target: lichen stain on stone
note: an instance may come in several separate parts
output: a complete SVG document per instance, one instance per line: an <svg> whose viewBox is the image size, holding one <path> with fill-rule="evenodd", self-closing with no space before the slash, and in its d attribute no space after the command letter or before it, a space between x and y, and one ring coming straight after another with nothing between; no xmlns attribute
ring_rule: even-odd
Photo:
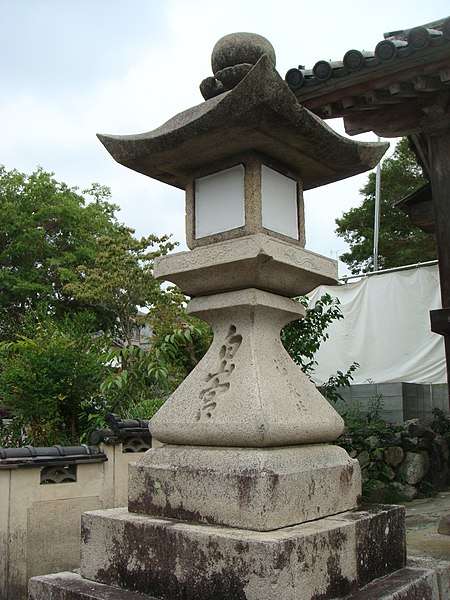
<svg viewBox="0 0 450 600"><path fill-rule="evenodd" d="M82 518L81 527L81 541L82 545L87 545L91 537L91 532L89 527L83 519Z"/></svg>
<svg viewBox="0 0 450 600"><path fill-rule="evenodd" d="M247 600L244 582L233 572L225 569L220 573L214 574L209 580L195 581L188 585L184 591L184 594L179 596L180 600Z"/></svg>
<svg viewBox="0 0 450 600"><path fill-rule="evenodd" d="M350 487L352 482L354 470L354 466L350 464L345 466L342 470L340 476L340 489L341 493L345 494Z"/></svg>
<svg viewBox="0 0 450 600"><path fill-rule="evenodd" d="M292 554L296 545L293 540L287 540L283 546L283 550L278 553L275 558L275 562L274 567L277 570L283 570L290 562Z"/></svg>
<svg viewBox="0 0 450 600"><path fill-rule="evenodd" d="M384 507L379 505L372 507L371 511L364 505L365 510L372 513L377 518L368 518L356 523L358 583L363 585L377 578L382 577L405 566L406 559L405 524L402 510L397 510L397 507Z"/></svg>
<svg viewBox="0 0 450 600"><path fill-rule="evenodd" d="M187 509L182 506L177 506L173 507L167 500L165 506L161 506L153 503L147 496L130 502L128 508L130 512L158 517L169 518L183 521L200 523L212 525L222 524L211 515L207 515L203 514L198 511L194 511Z"/></svg>
<svg viewBox="0 0 450 600"><path fill-rule="evenodd" d="M181 534L174 533L172 528L159 527L155 528L150 527L144 531L130 523L124 522L120 543L112 536L108 553L111 558L110 562L96 572L95 580L110 585L117 585L126 589L152 595L158 598L188 600L210 600L217 598L223 600L246 600L245 587L248 583L247 570L242 560L233 561L232 566L227 565L220 572L210 573L211 567L217 567L219 563L228 560L214 547L214 540L210 540L206 549L198 540L188 540ZM134 561L130 555L130 547L138 558ZM179 564L183 565L183 575L179 576Z"/></svg>
<svg viewBox="0 0 450 600"><path fill-rule="evenodd" d="M311 480L308 485L308 500L309 498L310 502L315 494L315 490L316 484L314 479L311 479ZM320 507L318 507L319 509L320 511Z"/></svg>
<svg viewBox="0 0 450 600"><path fill-rule="evenodd" d="M257 473L256 469L246 469L237 475L238 502L241 509L249 506L256 492L256 485L257 481L256 477L258 473Z"/></svg>
<svg viewBox="0 0 450 600"><path fill-rule="evenodd" d="M356 581L351 580L342 574L340 559L343 550L343 546L347 539L347 535L340 530L335 530L330 532L328 537L329 553L326 566L328 585L325 591L313 595L310 600L326 600L330 598L339 598L345 596L355 590L357 585Z"/></svg>
<svg viewBox="0 0 450 600"><path fill-rule="evenodd" d="M297 559L299 564L305 563L305 566L307 566L306 563L306 554L304 550L301 545L298 545L297 548Z"/></svg>
<svg viewBox="0 0 450 600"><path fill-rule="evenodd" d="M162 495L165 500L164 504L154 501L156 495L155 490L154 479L150 476L144 476L145 485L142 486L145 491L139 494L138 498L129 499L128 504L128 510L131 512L153 516L177 519L183 521L211 524L221 524L211 515L206 515L199 512L184 508L182 505L172 506L168 499L172 496L173 487L165 483Z"/></svg>
<svg viewBox="0 0 450 600"><path fill-rule="evenodd" d="M329 532L329 538L330 548L336 552L341 551L344 544L347 540L347 536L341 529L337 529Z"/></svg>
<svg viewBox="0 0 450 600"><path fill-rule="evenodd" d="M99 570L97 580L112 585L118 585L132 591L137 591L154 595L161 598L166 597L166 590L177 590L178 584L174 573L176 566L176 555L183 551L183 545L177 543L177 536L169 535L165 528L149 528L144 532L130 523L124 523L123 531L120 544L117 540L112 540L112 547L108 552L113 559L107 568ZM130 560L133 554L137 556L137 560ZM132 549L132 554L130 557L130 549Z"/></svg>
<svg viewBox="0 0 450 600"><path fill-rule="evenodd" d="M238 540L235 545L236 550L239 555L248 553L249 549L249 543L242 540Z"/></svg>
<svg viewBox="0 0 450 600"><path fill-rule="evenodd" d="M407 568L396 572L394 576L379 579L370 585L366 594L366 599L393 597L393 582L395 582L395 590L399 590L395 594L395 598L402 600L410 600L414 599L427 600L432 600L435 598L432 587L427 581L423 579L424 571L419 569Z"/></svg>

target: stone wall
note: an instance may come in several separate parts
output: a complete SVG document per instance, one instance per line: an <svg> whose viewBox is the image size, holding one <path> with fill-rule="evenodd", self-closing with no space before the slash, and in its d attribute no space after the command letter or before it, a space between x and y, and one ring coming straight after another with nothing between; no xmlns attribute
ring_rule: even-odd
<svg viewBox="0 0 450 600"><path fill-rule="evenodd" d="M449 446L450 438L450 419L442 413L428 424L418 419L411 419L398 426L378 421L362 423L347 427L346 432L336 443L345 447L351 456L358 459L362 469L363 489L364 499L369 502L400 502L431 495L450 486Z"/></svg>

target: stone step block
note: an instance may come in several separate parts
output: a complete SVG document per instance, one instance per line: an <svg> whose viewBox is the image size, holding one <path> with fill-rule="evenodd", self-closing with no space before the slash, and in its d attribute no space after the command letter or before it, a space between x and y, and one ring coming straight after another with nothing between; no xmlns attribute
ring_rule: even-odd
<svg viewBox="0 0 450 600"><path fill-rule="evenodd" d="M373 506L366 510L358 510L300 525L267 532L195 524L128 513L124 508L86 513L83 519L80 574L87 579L155 596L165 600L210 600L217 597L223 600L309 600L320 598L338 598L350 594L373 579L403 567L405 562L404 507Z"/></svg>
<svg viewBox="0 0 450 600"><path fill-rule="evenodd" d="M450 562L433 560L427 558L409 559L405 567L383 578L373 582L357 592L346 598L346 600L443 600L450 599Z"/></svg>
<svg viewBox="0 0 450 600"><path fill-rule="evenodd" d="M129 468L129 511L153 516L235 527L260 531L268 531L294 525L354 509L360 504L361 475L358 461L351 459L344 449L329 443L305 446L278 448L225 448L166 446L148 451L139 462L132 463Z"/></svg>
<svg viewBox="0 0 450 600"><path fill-rule="evenodd" d="M28 600L158 600L150 596L98 583L84 579L79 575L72 572L63 572L61 573L34 577L30 580L28 592Z"/></svg>

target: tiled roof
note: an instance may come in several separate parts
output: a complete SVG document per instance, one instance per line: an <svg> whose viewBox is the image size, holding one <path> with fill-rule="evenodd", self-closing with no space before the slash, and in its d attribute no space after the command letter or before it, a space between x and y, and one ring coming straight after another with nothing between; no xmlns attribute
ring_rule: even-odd
<svg viewBox="0 0 450 600"><path fill-rule="evenodd" d="M151 447L151 436L148 425L150 421L139 419L122 419L117 415L113 413L107 413L104 420L110 429L93 429L89 435L89 442L93 444L98 444L101 442L115 444L122 443L125 452L136 452L145 451Z"/></svg>
<svg viewBox="0 0 450 600"><path fill-rule="evenodd" d="M49 447L36 447L28 445L20 448L0 448L0 469L5 468L16 468L22 466L44 466L63 464L73 464L90 461L97 462L107 461L106 455L97 448L85 445L73 446L64 446L56 445Z"/></svg>
<svg viewBox="0 0 450 600"><path fill-rule="evenodd" d="M301 104L322 118L350 117L356 113L367 113L387 108L391 109L399 105L419 103L426 113L428 101L431 105L437 94L443 91L450 91L450 17L410 29L386 33L382 39L372 51L348 50L340 61L319 60L311 69L306 69L301 66L288 70L285 79ZM360 131L348 131L354 134Z"/></svg>

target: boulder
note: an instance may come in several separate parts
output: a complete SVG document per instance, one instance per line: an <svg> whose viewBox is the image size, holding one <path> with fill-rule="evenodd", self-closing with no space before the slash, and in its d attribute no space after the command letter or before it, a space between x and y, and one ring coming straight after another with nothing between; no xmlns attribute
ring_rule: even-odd
<svg viewBox="0 0 450 600"><path fill-rule="evenodd" d="M444 535L450 535L450 513L440 518L438 525L438 533Z"/></svg>
<svg viewBox="0 0 450 600"><path fill-rule="evenodd" d="M393 446L386 449L384 453L384 459L387 465L393 466L393 467L397 466L401 463L404 458L404 452L401 446Z"/></svg>
<svg viewBox="0 0 450 600"><path fill-rule="evenodd" d="M403 427L404 431L407 433L408 437L422 437L430 439L434 439L436 435L434 431L427 425L419 419L411 419L404 422Z"/></svg>
<svg viewBox="0 0 450 600"><path fill-rule="evenodd" d="M407 484L414 485L420 482L424 477L428 471L430 464L429 458L427 453L423 451L419 453L411 452L407 452L403 461L399 468L399 475Z"/></svg>
<svg viewBox="0 0 450 600"><path fill-rule="evenodd" d="M380 446L381 442L380 438L379 437L375 435L370 435L372 436L367 437L365 441L365 446L370 449L374 449Z"/></svg>
<svg viewBox="0 0 450 600"><path fill-rule="evenodd" d="M386 495L388 487L386 483L378 480L371 480L368 486L370 491L368 491L365 500L369 503L382 503L386 502Z"/></svg>
<svg viewBox="0 0 450 600"><path fill-rule="evenodd" d="M398 494L400 498L409 501L415 499L418 495L418 490L413 486L406 484L398 482L394 482L390 484L390 489L393 490Z"/></svg>
<svg viewBox="0 0 450 600"><path fill-rule="evenodd" d="M360 453L356 457L360 465L361 469L363 469L369 465L370 461L369 453L366 451L364 451Z"/></svg>

